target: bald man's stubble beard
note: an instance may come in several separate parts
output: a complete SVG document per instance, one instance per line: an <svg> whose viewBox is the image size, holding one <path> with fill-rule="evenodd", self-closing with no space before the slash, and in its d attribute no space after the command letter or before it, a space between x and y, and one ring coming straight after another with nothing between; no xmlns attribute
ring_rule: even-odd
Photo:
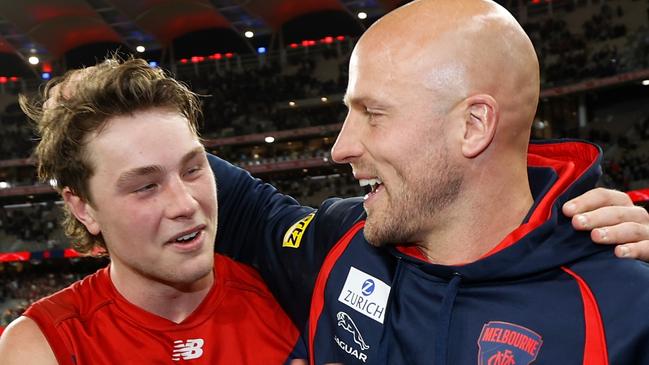
<svg viewBox="0 0 649 365"><path fill-rule="evenodd" d="M447 153L442 153L434 163L429 164L429 173L418 173L418 179L412 179L410 187L402 187L396 191L393 189L383 198L388 200L388 205L381 210L368 212L364 230L365 237L369 243L377 247L389 245L403 245L412 244L416 237L420 236L424 225L428 226L435 225L443 211L457 200L460 194L463 180L463 175L460 170L449 165ZM403 176L399 176L404 181ZM433 174L437 176L429 176Z"/></svg>

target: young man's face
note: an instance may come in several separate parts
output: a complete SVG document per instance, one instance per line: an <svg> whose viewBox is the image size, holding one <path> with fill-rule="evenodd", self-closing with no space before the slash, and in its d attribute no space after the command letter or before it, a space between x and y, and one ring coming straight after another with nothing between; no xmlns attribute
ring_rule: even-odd
<svg viewBox="0 0 649 365"><path fill-rule="evenodd" d="M103 234L112 262L113 270L120 270L130 275L168 284L190 284L211 274L213 263L213 249L217 223L217 206L215 181L207 161L203 147L188 125L186 118L171 109L154 108L127 115L110 118L103 130L89 138L87 146L88 157L95 170L89 181L89 188L93 204L84 204L89 220L85 224L92 234Z"/></svg>

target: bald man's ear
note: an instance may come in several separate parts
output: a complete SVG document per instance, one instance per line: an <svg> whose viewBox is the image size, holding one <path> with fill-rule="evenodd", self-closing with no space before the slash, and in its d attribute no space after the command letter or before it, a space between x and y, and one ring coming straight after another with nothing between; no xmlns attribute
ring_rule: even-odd
<svg viewBox="0 0 649 365"><path fill-rule="evenodd" d="M462 152L465 157L470 158L474 158L481 154L491 143L494 137L499 118L498 105L495 99L489 95L483 95L472 96L466 99L467 111L465 119L464 132L462 143Z"/></svg>
<svg viewBox="0 0 649 365"><path fill-rule="evenodd" d="M69 187L65 187L62 192L62 196L66 205L71 213L76 217L76 219L82 223L92 235L98 235L101 231L100 227L94 216L94 210L89 203L74 193Z"/></svg>

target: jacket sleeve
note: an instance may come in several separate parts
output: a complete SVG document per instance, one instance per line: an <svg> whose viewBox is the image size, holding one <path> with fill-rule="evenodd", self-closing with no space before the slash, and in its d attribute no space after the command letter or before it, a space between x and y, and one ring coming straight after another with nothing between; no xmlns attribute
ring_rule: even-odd
<svg viewBox="0 0 649 365"><path fill-rule="evenodd" d="M252 177L248 172L212 155L207 156L216 177L218 193L218 228L216 250L239 261L252 266L258 270L279 302L299 328L303 328L307 318L313 287L321 265L330 249L346 231L362 214L362 203L357 199L330 199L324 202L318 210L308 207L302 206L292 198L279 192L272 186Z"/></svg>

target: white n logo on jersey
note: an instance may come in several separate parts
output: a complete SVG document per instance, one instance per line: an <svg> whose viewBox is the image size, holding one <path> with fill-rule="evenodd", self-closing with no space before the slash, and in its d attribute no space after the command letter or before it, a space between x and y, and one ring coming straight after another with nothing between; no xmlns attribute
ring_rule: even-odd
<svg viewBox="0 0 649 365"><path fill-rule="evenodd" d="M202 356L203 352L202 348L204 344L204 339L190 339L185 342L178 340L174 341L174 347L172 359L174 361L185 360L189 360L198 358Z"/></svg>

